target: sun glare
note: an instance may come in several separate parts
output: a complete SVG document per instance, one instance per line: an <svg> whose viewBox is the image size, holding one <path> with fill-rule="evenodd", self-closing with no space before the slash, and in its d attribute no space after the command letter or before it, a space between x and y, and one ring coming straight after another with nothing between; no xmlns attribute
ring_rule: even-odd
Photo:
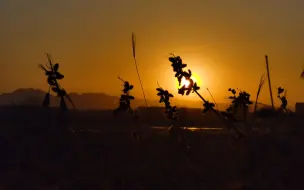
<svg viewBox="0 0 304 190"><path fill-rule="evenodd" d="M176 82L176 87L179 88L183 86L184 84L186 88L187 87L188 87L190 83L190 81L183 77L181 81L181 85L179 85L177 79ZM198 80L198 76L196 75L192 75L191 79L195 82L200 86L201 85L201 81Z"/></svg>
<svg viewBox="0 0 304 190"><path fill-rule="evenodd" d="M190 69L192 74L191 77L191 78L195 84L196 82L197 84L200 88L199 92L206 88L209 84L210 86L208 78L209 77L208 72L208 64L201 64L208 61L195 55L190 55L188 56L193 58L186 59L185 57L185 63L187 64L187 68L184 68L184 69L187 73L189 68ZM180 85L176 77L175 79L175 83L174 87L178 89L182 87L182 86L189 87L190 83L186 78L182 78L181 80L181 84ZM170 72L172 72L171 69ZM206 70L205 68L206 66Z"/></svg>
<svg viewBox="0 0 304 190"><path fill-rule="evenodd" d="M185 87L188 87L190 83L191 82L183 77L181 81L181 86L184 86L185 84Z"/></svg>

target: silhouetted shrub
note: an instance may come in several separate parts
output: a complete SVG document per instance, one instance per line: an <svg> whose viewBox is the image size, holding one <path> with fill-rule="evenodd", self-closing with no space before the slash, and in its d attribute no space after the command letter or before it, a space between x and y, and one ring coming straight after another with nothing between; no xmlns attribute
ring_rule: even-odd
<svg viewBox="0 0 304 190"><path fill-rule="evenodd" d="M284 89L280 87L279 87L277 92L277 96L281 101L280 109L282 109L286 112L288 112L287 110L287 106L288 102L286 96L286 92L288 92ZM284 94L284 95L281 94L285 93Z"/></svg>
<svg viewBox="0 0 304 190"><path fill-rule="evenodd" d="M46 94L44 100L42 104L45 107L49 107L50 103L50 93L51 89L59 98L60 96L60 107L62 111L67 111L68 109L64 98L67 98L72 105L74 107L75 107L72 101L68 95L64 88L61 87L58 81L58 80L62 80L64 77L64 75L59 72L59 63L53 64L51 58L52 57L48 54L46 54L47 56L48 62L49 63L44 66L41 64L38 65L38 67L45 71L45 75L47 76L47 82L49 86L48 92Z"/></svg>
<svg viewBox="0 0 304 190"><path fill-rule="evenodd" d="M181 84L182 78L184 78L189 81L189 85L188 86L184 85L180 88L178 89L178 93L182 95L185 95L183 94L189 95L192 91L192 93L196 93L204 103L203 104L204 110L203 108L203 113L205 113L211 111L217 115L225 124L229 128L230 128L234 129L237 133L239 137L244 136L234 125L233 120L230 120L225 113L222 113L214 109L215 105L215 104L208 101L204 99L198 91L201 88L196 84L198 83L194 82L192 78L191 79L192 74L191 70L185 71L184 70L187 66L187 64L183 63L183 62L180 56L176 56L172 54L171 53L172 56L168 58L170 62L176 77L179 83L179 87Z"/></svg>
<svg viewBox="0 0 304 190"><path fill-rule="evenodd" d="M185 71L183 69L187 67L187 64L183 63L182 58L181 60L180 56L176 56L172 54L172 55L173 56L169 57L169 61L173 64L170 65L173 67L173 71L175 72L175 77L177 78L180 87L182 78L185 78L188 82L189 80L189 85L187 86L183 85L182 87L178 89L178 93L182 95L188 95L192 92L193 94L194 92L203 100L204 104L203 103L204 108L203 113L205 113L209 111L214 111L215 104L210 102L206 100L200 95L198 91L201 88L196 84L198 83L194 82L192 78L191 79L192 74L191 70Z"/></svg>
<svg viewBox="0 0 304 190"><path fill-rule="evenodd" d="M131 100L134 100L135 98L134 96L130 95L130 93L134 86L129 83L128 81L124 81L122 78L118 77L123 83L123 88L122 92L123 92L120 97L119 105L114 111L114 113L115 115L121 112L128 112L135 118L137 117L135 113L131 107Z"/></svg>
<svg viewBox="0 0 304 190"><path fill-rule="evenodd" d="M156 89L158 92L157 94L160 98L159 103L164 103L165 105L165 113L168 119L172 120L176 120L177 115L176 106L171 106L170 102L170 98L173 98L174 96L166 90L165 90L160 87Z"/></svg>
<svg viewBox="0 0 304 190"><path fill-rule="evenodd" d="M250 99L250 94L244 91L239 91L239 93L237 96L236 90L231 88L229 88L228 91L230 91L232 94L232 96L229 96L229 99L232 100L232 101L229 107L227 108L226 113L230 114L231 116L235 117L236 114L239 109L239 108L243 109L244 114L244 118L246 121L247 112L249 107L252 103L252 101Z"/></svg>

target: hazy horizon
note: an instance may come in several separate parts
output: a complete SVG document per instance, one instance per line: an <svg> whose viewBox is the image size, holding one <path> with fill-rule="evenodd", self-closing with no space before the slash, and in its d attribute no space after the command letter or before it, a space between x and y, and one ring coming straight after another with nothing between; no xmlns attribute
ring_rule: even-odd
<svg viewBox="0 0 304 190"><path fill-rule="evenodd" d="M66 77L61 83L68 92L105 92L111 95L119 95L122 87L117 75L136 85L133 93L136 97L143 98L132 57L131 34L134 30L137 38L137 56L139 69L148 99L157 100L156 92L157 82L164 88L168 89L178 98L196 100L197 96L193 95L184 98L177 95L176 80L168 59L169 53L173 53L182 57L198 79L202 94L211 100L205 88L209 88L217 102L224 102L229 95L228 88L239 88L249 92L254 100L261 75L266 71L264 54L268 54L275 104L280 103L276 96L276 88L281 86L287 90L289 105L294 106L295 102L304 102L304 81L300 79L304 61L302 50L304 28L302 24L304 20L304 13L301 9L304 5L304 1L296 0L287 1L259 0L252 2L215 0L195 1L141 1L137 0L129 1L118 0L108 1L89 1L73 0L61 1L57 0L49 1L30 0L26 1L17 1L2 0L0 4L0 20L3 24L0 33L0 65L2 69L0 93L13 91L18 88L37 88L47 90L47 84L42 71L37 68L38 63L46 63L45 53L50 53L55 61L60 62L61 70ZM265 83L259 101L270 105L268 83Z"/></svg>
<svg viewBox="0 0 304 190"><path fill-rule="evenodd" d="M11 92L0 93L0 105L41 105L42 99L47 91L42 89L30 88L18 88ZM109 107L109 100L112 98L116 98L115 105L112 105L111 109L116 107L119 101L119 96L111 95L104 92L81 92L83 93L75 92L68 92L73 101L77 109L104 109L102 106ZM176 96L172 99L171 103L179 108L197 108L202 109L202 100L197 98L184 98L181 96ZM132 103L132 107L146 107L145 102L143 97L136 97ZM150 107L163 107L163 104L159 103L159 99L147 99L148 105ZM232 103L226 100L226 101L216 101L217 106L220 110L224 110ZM58 102L59 100L54 93L51 93L54 99L51 101L53 106L59 106ZM266 106L271 106L271 104L258 101L258 108L262 108ZM287 107L293 111L295 111L295 105L288 105ZM251 112L255 105L255 101L251 106ZM99 97L100 101L97 106L96 102ZM1 99L1 95L5 95L4 99ZM36 93L41 92L41 95ZM80 97L82 97L79 103ZM89 96L92 99L88 99ZM211 98L210 101L214 101ZM94 105L94 108L90 107Z"/></svg>

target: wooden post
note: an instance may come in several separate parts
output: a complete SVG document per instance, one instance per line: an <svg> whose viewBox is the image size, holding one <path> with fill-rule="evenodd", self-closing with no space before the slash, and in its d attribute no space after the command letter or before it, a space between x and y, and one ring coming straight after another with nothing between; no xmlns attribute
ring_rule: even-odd
<svg viewBox="0 0 304 190"><path fill-rule="evenodd" d="M269 71L268 56L266 55L265 54L266 64L267 71L268 81L270 93L271 102L273 111L275 110L273 100L272 90L271 85L270 72Z"/></svg>

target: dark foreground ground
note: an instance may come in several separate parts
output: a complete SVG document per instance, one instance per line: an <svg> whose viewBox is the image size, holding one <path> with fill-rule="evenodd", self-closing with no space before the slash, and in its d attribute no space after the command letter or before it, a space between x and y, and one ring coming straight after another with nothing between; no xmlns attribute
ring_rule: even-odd
<svg viewBox="0 0 304 190"><path fill-rule="evenodd" d="M135 141L131 125L122 123L111 126L100 123L101 128L98 132L90 131L81 131L85 126L65 120L58 120L54 122L45 122L33 117L21 122L15 121L10 126L7 121L1 123L0 138L0 189L23 189L27 190L54 189L71 190L84 189L88 190L101 189L137 190L176 189L277 189L304 189L303 181L304 161L303 142L304 132L300 122L287 118L250 124L261 129L267 127L269 132L251 132L246 138L235 140L234 135L225 131L219 132L186 132L187 143L182 143L165 131L152 130L146 127L143 131L143 139Z"/></svg>

